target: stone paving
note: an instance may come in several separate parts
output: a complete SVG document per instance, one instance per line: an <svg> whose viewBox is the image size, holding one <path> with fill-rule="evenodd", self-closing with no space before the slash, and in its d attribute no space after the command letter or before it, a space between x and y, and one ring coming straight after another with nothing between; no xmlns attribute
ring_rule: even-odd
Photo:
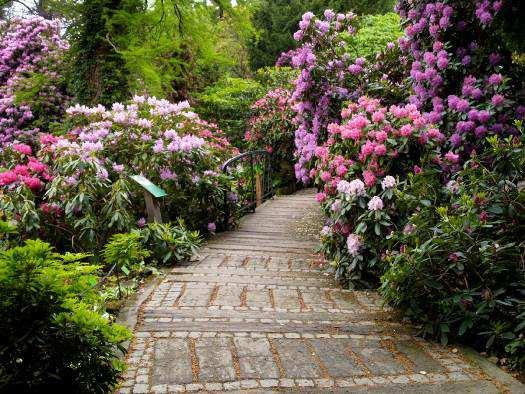
<svg viewBox="0 0 525 394"><path fill-rule="evenodd" d="M516 392L524 387L492 378L458 352L418 338L410 328L397 322L392 311L384 307L377 293L343 290L318 267L318 257L312 253L317 240L299 227L310 227L304 220L316 210L312 190L306 190L291 196L276 198L260 207L256 213L246 217L237 231L220 234L205 246L190 264L173 268L167 275L144 292L142 298L132 311L136 316L134 327L135 337L130 346L126 361L129 366L118 393L233 392L261 393L286 391L331 392L419 393L423 392L480 393Z"/></svg>

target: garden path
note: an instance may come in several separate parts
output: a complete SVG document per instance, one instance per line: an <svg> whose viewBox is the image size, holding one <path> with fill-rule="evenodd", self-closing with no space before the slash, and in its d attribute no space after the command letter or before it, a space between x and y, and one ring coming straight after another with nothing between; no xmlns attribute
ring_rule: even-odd
<svg viewBox="0 0 525 394"><path fill-rule="evenodd" d="M143 290L135 304L124 311L128 324L134 326L135 338L130 346L127 358L128 368L119 393L157 393L194 391L217 392L229 391L263 393L275 391L409 393L434 392L462 393L471 392L513 392L524 388L496 368L483 368L460 352L415 337L410 328L397 322L390 310L382 308L380 296L374 292L342 290L328 274L323 273L313 252L317 241L312 234L312 222L321 223L312 190L304 190L291 196L277 197L258 208L256 213L245 217L237 231L220 234L203 247L192 263L171 269L167 275Z"/></svg>

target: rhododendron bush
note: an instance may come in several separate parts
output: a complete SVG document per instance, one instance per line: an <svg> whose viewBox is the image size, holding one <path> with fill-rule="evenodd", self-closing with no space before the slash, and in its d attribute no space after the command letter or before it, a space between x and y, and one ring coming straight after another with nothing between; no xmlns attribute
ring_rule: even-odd
<svg viewBox="0 0 525 394"><path fill-rule="evenodd" d="M444 135L426 120L415 105L382 107L379 100L362 96L357 103L352 103L342 111L342 125L333 123L328 126L328 141L316 149L317 166L309 174L322 191L317 194L318 201L322 203L328 220L322 231L323 248L326 256L331 260L337 276L352 285L370 286L381 271L379 265L382 253L389 245L388 235L404 217L395 207L395 187L400 179L423 159L422 152L428 152L437 148L443 143Z"/></svg>
<svg viewBox="0 0 525 394"><path fill-rule="evenodd" d="M294 135L295 129L294 116L295 114L292 107L291 92L283 88L278 88L269 92L262 98L255 102L251 107L252 115L248 123L248 128L245 134L245 139L250 150L264 149L271 153L274 176L274 182L277 187L284 187L295 184L295 178L293 169L294 153Z"/></svg>
<svg viewBox="0 0 525 394"><path fill-rule="evenodd" d="M63 113L64 105L67 99L63 82L60 72L63 67L63 58L64 52L68 47L67 42L60 37L60 23L55 20L50 21L40 17L27 18L29 19L15 18L9 21L0 21L0 147L14 139L22 139L26 140L38 131L46 131L52 122L58 119Z"/></svg>
<svg viewBox="0 0 525 394"><path fill-rule="evenodd" d="M401 1L396 8L405 20L405 36L399 39L398 46L392 43L374 59L358 58L345 48L345 37L354 33L353 15L336 15L328 9L320 19L309 13L305 14L294 37L302 44L297 50L283 55L281 61L287 59L302 72L295 83L293 98L299 127L296 131L296 177L305 183L313 181L321 190L317 197L327 214L327 224L323 231L323 249L336 268L338 275L350 282L371 285L381 272L379 262L392 244L390 234L402 228L410 213L399 210L395 203L396 192L384 182L387 176L402 184L408 174L431 168L439 173L443 186L472 154L483 151L485 138L491 135L512 135L518 133L512 122L525 114L525 107L520 105L520 90L519 67L512 62L510 51L501 40L499 13L511 3L489 0L473 2L441 2ZM388 54L397 56L398 71L393 66ZM348 99L354 102L341 111L343 102ZM408 88L400 95L402 87Z"/></svg>
<svg viewBox="0 0 525 394"><path fill-rule="evenodd" d="M356 55L348 46L346 38L356 33L355 14L336 14L330 10L326 10L322 18L317 18L311 13L306 13L299 25L300 29L293 36L301 45L298 49L282 55L279 64L289 63L300 71L292 97L295 103L297 129L295 134L296 154L297 162L295 166L296 178L306 184L311 181L309 174L316 146L326 140L326 127L332 122L340 120L340 114L344 101L357 98L361 95L370 93L389 101L400 97L405 89L404 79L405 75L404 70L407 61L405 57L400 58L397 45L389 43L384 51L371 59Z"/></svg>
<svg viewBox="0 0 525 394"><path fill-rule="evenodd" d="M501 36L501 30L505 30L505 20L500 17L500 13L515 8L511 1L480 0L467 2L461 1L438 2L416 1L400 1L396 9L406 21L405 36L399 40L399 44L411 61L410 75L413 91L408 100L419 107L430 121L442 125L447 135L449 147L464 160L468 159L471 151L477 149L479 141L488 134L507 134L515 132L512 120L525 116L525 107L518 102L521 86L519 67L511 61L510 43Z"/></svg>
<svg viewBox="0 0 525 394"><path fill-rule="evenodd" d="M142 191L129 177L134 174L141 174L168 191L162 209L165 219L185 218L188 226L205 230L220 219L223 211L225 189L229 187L229 178L220 173L220 165L235 152L219 129L203 121L191 110L187 101L176 104L150 97L137 96L128 104L115 103L110 110L100 106L91 108L77 105L67 109L69 132L63 136L41 135L35 160L31 146L13 143L3 154L8 167L0 176L4 192L2 196L3 209L15 220L20 220L28 231L39 229L42 235L70 243L69 247L91 250L101 245L111 234L144 225L145 210Z"/></svg>
<svg viewBox="0 0 525 394"><path fill-rule="evenodd" d="M443 188L437 171L429 169L410 176L406 184L400 187L397 202L398 208L412 213L401 230L392 235L392 243L399 245L385 254L386 271L382 278L381 292L387 302L403 311L407 316L421 325L424 334L434 336L444 342L454 339L466 341L481 351L488 351L500 357L502 365L525 370L525 278L523 269L525 218L525 189L520 184L525 177L525 134L521 133L521 138L492 136L488 138L484 154L472 156Z"/></svg>

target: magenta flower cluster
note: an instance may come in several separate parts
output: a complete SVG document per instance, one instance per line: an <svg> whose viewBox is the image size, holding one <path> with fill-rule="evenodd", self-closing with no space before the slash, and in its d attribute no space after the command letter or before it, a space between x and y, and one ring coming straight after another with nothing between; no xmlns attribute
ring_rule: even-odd
<svg viewBox="0 0 525 394"><path fill-rule="evenodd" d="M0 172L0 187L5 187L7 191L16 191L18 187L23 186L27 187L31 192L35 193L41 190L45 183L53 180L49 167L34 156L32 147L23 143L15 143L5 147L1 153L2 157L2 161L4 164L8 162L15 163L12 167Z"/></svg>

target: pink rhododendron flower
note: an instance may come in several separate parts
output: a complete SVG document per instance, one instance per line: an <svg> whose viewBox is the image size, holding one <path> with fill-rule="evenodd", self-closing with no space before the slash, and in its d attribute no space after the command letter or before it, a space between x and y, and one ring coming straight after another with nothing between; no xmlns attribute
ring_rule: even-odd
<svg viewBox="0 0 525 394"><path fill-rule="evenodd" d="M43 145L50 145L56 143L58 140L58 138L50 134L40 134L39 139L40 143Z"/></svg>
<svg viewBox="0 0 525 394"><path fill-rule="evenodd" d="M361 247L361 241L358 235L354 234L350 234L347 238L347 248L349 253L353 256L359 255L358 254Z"/></svg>
<svg viewBox="0 0 525 394"><path fill-rule="evenodd" d="M29 176L29 170L27 166L25 165L17 164L12 170L12 172L19 176Z"/></svg>
<svg viewBox="0 0 525 394"><path fill-rule="evenodd" d="M347 167L343 165L339 165L336 170L337 175L342 176L344 176L348 171Z"/></svg>
<svg viewBox="0 0 525 394"><path fill-rule="evenodd" d="M388 139L388 135L386 131L382 130L379 131L375 133L375 139L378 141L376 142L382 143L386 141Z"/></svg>
<svg viewBox="0 0 525 394"><path fill-rule="evenodd" d="M383 112L378 111L373 113L372 118L373 122L378 123L379 123L385 120L385 116L384 112Z"/></svg>
<svg viewBox="0 0 525 394"><path fill-rule="evenodd" d="M118 164L114 163L112 167L115 172L119 173L123 172L124 168L124 165L122 164Z"/></svg>
<svg viewBox="0 0 525 394"><path fill-rule="evenodd" d="M18 175L12 171L6 171L1 173L0 174L0 186L6 186L18 181Z"/></svg>
<svg viewBox="0 0 525 394"><path fill-rule="evenodd" d="M323 171L320 176L321 178L324 182L328 182L331 178L331 174L329 172L325 171Z"/></svg>
<svg viewBox="0 0 525 394"><path fill-rule="evenodd" d="M454 153L450 151L444 155L445 159L452 163L457 163L459 160L459 155Z"/></svg>
<svg viewBox="0 0 525 394"><path fill-rule="evenodd" d="M489 82L490 85L497 85L501 84L503 80L503 76L500 74L492 74L489 78L488 82Z"/></svg>
<svg viewBox="0 0 525 394"><path fill-rule="evenodd" d="M43 185L39 178L28 176L22 176L22 181L27 187L33 191L39 190Z"/></svg>
<svg viewBox="0 0 525 394"><path fill-rule="evenodd" d="M316 201L320 203L321 203L325 201L327 197L326 193L322 192L320 192L316 194Z"/></svg>
<svg viewBox="0 0 525 394"><path fill-rule="evenodd" d="M363 175L364 183L369 187L373 186L376 182L376 177L373 172L369 170L365 170L364 172L363 170Z"/></svg>
<svg viewBox="0 0 525 394"><path fill-rule="evenodd" d="M47 166L39 161L33 158L30 158L27 165L28 168L37 173L41 173L47 170Z"/></svg>
<svg viewBox="0 0 525 394"><path fill-rule="evenodd" d="M381 184L383 189L389 189L395 187L396 183L396 182L395 178L389 175L382 180Z"/></svg>
<svg viewBox="0 0 525 394"><path fill-rule="evenodd" d="M26 144L20 143L16 144L14 144L12 145L12 149L22 154L29 156L32 154L32 150L30 146Z"/></svg>
<svg viewBox="0 0 525 394"><path fill-rule="evenodd" d="M374 196L368 203L368 209L372 211L378 211L383 209L383 203L382 199L378 196Z"/></svg>
<svg viewBox="0 0 525 394"><path fill-rule="evenodd" d="M413 131L413 127L409 124L405 124L407 125L403 125L400 129L400 135L406 137L410 136L411 135Z"/></svg>
<svg viewBox="0 0 525 394"><path fill-rule="evenodd" d="M382 156L386 154L387 150L385 145L383 144L377 144L374 148L374 153L378 156Z"/></svg>
<svg viewBox="0 0 525 394"><path fill-rule="evenodd" d="M500 106L505 102L505 98L504 96L500 94L497 94L492 97L491 102L495 107L499 107Z"/></svg>

